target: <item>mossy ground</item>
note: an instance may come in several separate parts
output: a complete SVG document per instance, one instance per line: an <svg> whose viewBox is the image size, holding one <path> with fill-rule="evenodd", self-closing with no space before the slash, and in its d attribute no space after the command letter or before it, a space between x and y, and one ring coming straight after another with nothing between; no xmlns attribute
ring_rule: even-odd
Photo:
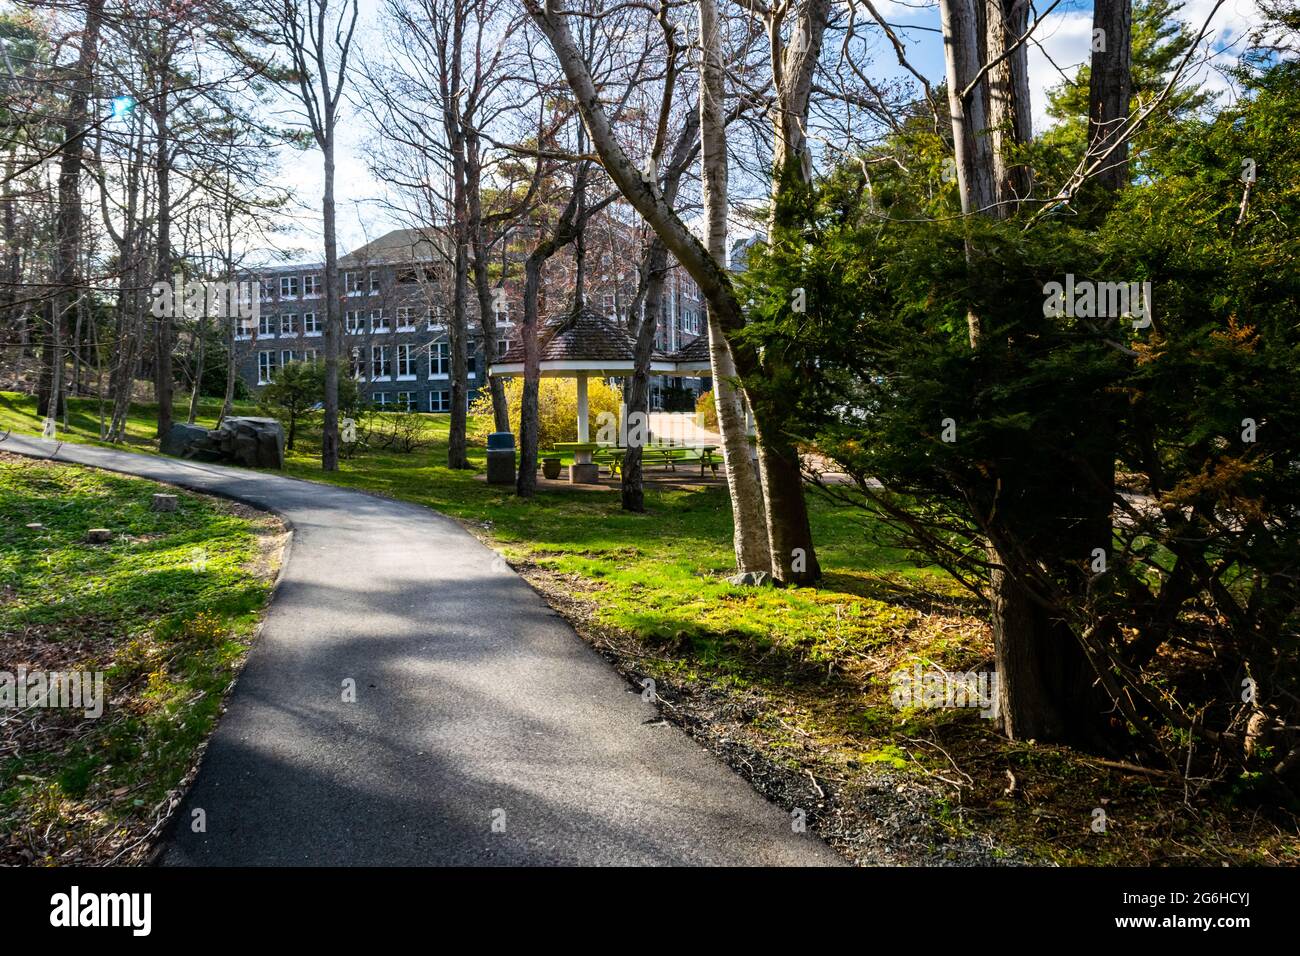
<svg viewBox="0 0 1300 956"><path fill-rule="evenodd" d="M239 670L270 591L283 526L274 518L233 504L102 471L0 454L0 670L102 671L108 704L101 717L88 719L82 711L44 708L0 712L0 864L128 863L142 860L219 715L224 695ZM150 511L151 496L158 491L177 492L181 504L174 514ZM88 528L108 528L113 536L107 544L86 544Z"/></svg>

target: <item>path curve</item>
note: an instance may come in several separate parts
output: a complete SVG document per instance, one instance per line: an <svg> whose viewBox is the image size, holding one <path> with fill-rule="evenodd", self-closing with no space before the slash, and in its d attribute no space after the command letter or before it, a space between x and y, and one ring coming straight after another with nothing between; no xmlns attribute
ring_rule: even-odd
<svg viewBox="0 0 1300 956"><path fill-rule="evenodd" d="M0 449L113 470L236 499L272 510L290 522L294 540L261 633L216 730L162 860L167 865L711 864L716 865L837 864L841 859L813 835L792 833L790 817L657 713L518 576L457 523L421 506L272 474L12 435ZM356 681L357 701L345 704L341 687L347 677ZM191 832L194 808L206 815L206 833Z"/></svg>

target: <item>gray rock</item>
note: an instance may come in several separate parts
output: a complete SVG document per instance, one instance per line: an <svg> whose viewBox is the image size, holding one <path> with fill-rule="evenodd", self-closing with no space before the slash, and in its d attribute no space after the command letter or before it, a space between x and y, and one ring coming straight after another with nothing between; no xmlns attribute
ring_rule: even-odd
<svg viewBox="0 0 1300 956"><path fill-rule="evenodd" d="M208 437L208 429L200 426L183 423L177 423L172 425L167 433L160 442L160 451L164 454L176 457L184 457L185 448Z"/></svg>
<svg viewBox="0 0 1300 956"><path fill-rule="evenodd" d="M727 578L728 582L734 585L741 586L770 586L775 584L769 572L759 571L757 572L746 572L734 575Z"/></svg>
<svg viewBox="0 0 1300 956"><path fill-rule="evenodd" d="M279 421L272 418L246 417L233 417L224 420L218 428L210 430L184 425L173 426L162 445L162 451L182 458L204 462L232 462L249 467L282 469L284 464L284 431Z"/></svg>

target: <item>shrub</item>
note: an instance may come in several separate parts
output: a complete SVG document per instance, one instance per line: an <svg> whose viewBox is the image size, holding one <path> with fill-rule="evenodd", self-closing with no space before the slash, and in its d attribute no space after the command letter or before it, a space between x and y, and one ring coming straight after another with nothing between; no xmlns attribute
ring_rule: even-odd
<svg viewBox="0 0 1300 956"><path fill-rule="evenodd" d="M560 442L577 441L577 388L575 379L559 378L541 378L539 386L538 404L539 418L539 449L545 450ZM599 414L605 412L618 416L622 401L621 392L601 379L589 379L588 388L590 433L594 439L598 425ZM523 381L522 376L516 376L504 383L509 413L511 430L518 440ZM471 414L492 415L491 394L485 388L471 408Z"/></svg>
<svg viewBox="0 0 1300 956"><path fill-rule="evenodd" d="M710 431L718 431L716 408L714 402L713 392L709 390L701 393L697 398L695 404L695 411L698 416L703 416L700 420L702 425Z"/></svg>

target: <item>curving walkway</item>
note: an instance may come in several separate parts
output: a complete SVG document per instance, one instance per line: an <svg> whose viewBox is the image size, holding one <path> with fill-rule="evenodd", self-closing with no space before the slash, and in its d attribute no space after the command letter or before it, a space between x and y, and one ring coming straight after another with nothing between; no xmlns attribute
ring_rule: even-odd
<svg viewBox="0 0 1300 956"><path fill-rule="evenodd" d="M261 633L218 726L162 859L165 865L714 864L836 864L840 858L812 835L791 833L790 818L656 712L497 556L451 520L419 506L272 474L14 436L0 449L114 470L245 501L275 511L293 527L292 547ZM195 807L206 812L206 833L193 833L190 824ZM356 681L356 703L342 701L344 680Z"/></svg>

